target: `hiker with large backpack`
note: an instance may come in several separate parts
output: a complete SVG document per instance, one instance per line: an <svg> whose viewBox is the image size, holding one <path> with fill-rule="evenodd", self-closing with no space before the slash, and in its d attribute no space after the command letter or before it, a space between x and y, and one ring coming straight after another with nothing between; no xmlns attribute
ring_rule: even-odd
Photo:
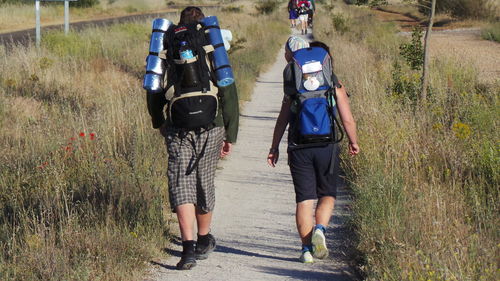
<svg viewBox="0 0 500 281"><path fill-rule="evenodd" d="M291 28L294 28L296 25L296 21L298 18L298 13L297 0L289 0L288 5L289 19L291 24Z"/></svg>
<svg viewBox="0 0 500 281"><path fill-rule="evenodd" d="M313 26L313 20L314 16L316 13L316 9L315 0L309 0L309 1L311 5L309 10L308 11L308 25L311 29Z"/></svg>
<svg viewBox="0 0 500 281"><path fill-rule="evenodd" d="M311 2L308 0L299 0L298 5L297 3L299 19L301 23L301 34L307 34L308 32L307 28L308 26L308 18L309 12L311 8Z"/></svg>
<svg viewBox="0 0 500 281"><path fill-rule="evenodd" d="M299 37L291 36L285 46L285 57L288 63L283 73L284 81L284 96L279 115L275 127L271 146L267 159L268 164L274 168L279 158L279 144L287 126L289 127L288 134L288 159L296 196L296 224L302 243L302 249L300 260L305 263L313 263L313 257L321 259L328 257L328 251L325 238L325 232L332 214L337 191L337 187L339 175L339 152L338 143L342 139L343 133L340 125L342 124L349 141L349 155L357 155L360 150L357 143L356 126L349 105L348 96L344 87L337 79L332 70L332 62L328 47L320 42L314 42L309 45L305 40ZM313 208L315 200L318 200L316 208Z"/></svg>
<svg viewBox="0 0 500 281"><path fill-rule="evenodd" d="M148 91L147 96L148 109L151 116L154 128L158 128L165 139L168 155L168 185L170 206L177 215L183 247L181 258L176 267L182 270L190 269L196 265L196 260L206 259L216 246L215 238L210 232L210 228L215 201L214 177L218 160L230 154L232 145L236 140L238 131L239 111L237 92L220 34L219 27L215 17L206 17L198 7L187 7L181 13L178 25L171 25L165 33L164 46L166 58L165 90L158 93ZM195 221L197 225L197 238L194 237L194 225ZM219 43L209 43L220 38Z"/></svg>

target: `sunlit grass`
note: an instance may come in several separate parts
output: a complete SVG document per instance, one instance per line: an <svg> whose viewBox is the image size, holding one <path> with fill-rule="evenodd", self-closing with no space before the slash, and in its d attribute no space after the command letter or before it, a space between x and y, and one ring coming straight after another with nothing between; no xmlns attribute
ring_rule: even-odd
<svg viewBox="0 0 500 281"><path fill-rule="evenodd" d="M170 209L168 205L166 171L167 157L163 139L151 126L145 103L145 93L141 86L151 27L148 21L115 25L104 28L92 28L65 36L59 32L45 33L39 50L24 46L18 46L9 50L0 47L0 156L2 164L0 170L0 275L3 280L138 280L141 272L152 258L161 256L172 234ZM255 78L263 68L272 62L289 32L286 19L279 19L279 15L259 16L227 12L219 17L222 26L230 28L237 43L230 57L236 77L241 99L249 100ZM256 28L263 22L270 22L268 29ZM268 51L261 56L263 47Z"/></svg>
<svg viewBox="0 0 500 281"><path fill-rule="evenodd" d="M351 94L351 101L360 136L361 153L357 158L345 157L345 167L355 195L353 226L357 234L356 248L360 251L359 260L367 280L493 280L497 277L498 229L500 157L498 123L500 89L498 84L482 84L478 79L477 71L461 58L436 58L431 65L430 97L427 104L412 103L392 92L394 62L405 63L399 56L398 46L402 39L396 37L395 29L378 23L363 9L338 5L333 9L351 20L350 31L341 36L332 29L332 20L326 17L316 19L315 38L326 41L332 48L335 70ZM403 66L401 79L420 81L418 74Z"/></svg>

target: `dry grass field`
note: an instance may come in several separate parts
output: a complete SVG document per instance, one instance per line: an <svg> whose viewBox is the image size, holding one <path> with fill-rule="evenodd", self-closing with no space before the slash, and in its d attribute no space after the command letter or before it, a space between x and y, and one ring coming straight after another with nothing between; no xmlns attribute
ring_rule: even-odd
<svg viewBox="0 0 500 281"><path fill-rule="evenodd" d="M351 100L360 135L361 154L356 158L344 157L345 168L354 193L352 226L357 234L355 241L360 269L367 280L498 280L499 210L500 160L498 120L500 83L484 79L486 64L473 65L476 43L487 45L491 42L475 40L460 42L460 34L456 44L452 33L444 41L440 34L435 34L431 67L430 97L426 103L419 102L420 71L411 70L399 52L399 46L410 39L398 35L398 27L392 22L381 23L367 8L344 5L337 0L329 17L318 17L314 34L317 39L326 41L332 48L336 72L351 94Z"/></svg>
<svg viewBox="0 0 500 281"><path fill-rule="evenodd" d="M0 170L0 280L139 280L152 257L164 255L163 249L168 246L172 225L166 190L166 150L160 134L152 129L145 102L145 93L141 86L151 30L151 20L112 25L102 28L90 28L64 36L61 32L47 32L42 39L41 49L19 46L8 49L0 46L0 154L2 164ZM257 15L252 5L247 10L218 13L221 25L232 30L234 38L231 58L241 99L248 99L257 75L275 56L290 31L285 19L276 15ZM261 28L263 21L268 28Z"/></svg>

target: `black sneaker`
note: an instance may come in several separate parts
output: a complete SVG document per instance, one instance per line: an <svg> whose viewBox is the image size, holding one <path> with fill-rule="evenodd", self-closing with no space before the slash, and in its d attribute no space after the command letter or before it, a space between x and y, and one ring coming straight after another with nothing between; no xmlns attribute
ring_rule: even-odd
<svg viewBox="0 0 500 281"><path fill-rule="evenodd" d="M182 242L183 246L183 249L181 259L176 265L177 269L182 270L189 270L195 266L196 266L195 249L195 241L193 240L189 240L188 241L184 241Z"/></svg>
<svg viewBox="0 0 500 281"><path fill-rule="evenodd" d="M196 266L196 259L194 253L189 253L191 254L183 254L180 261L178 262L176 266L178 270L189 270L194 267Z"/></svg>
<svg viewBox="0 0 500 281"><path fill-rule="evenodd" d="M207 259L209 254L215 250L216 246L216 242L214 236L209 233L209 234L202 236L198 236L198 239L196 244L195 255L196 259L201 260Z"/></svg>

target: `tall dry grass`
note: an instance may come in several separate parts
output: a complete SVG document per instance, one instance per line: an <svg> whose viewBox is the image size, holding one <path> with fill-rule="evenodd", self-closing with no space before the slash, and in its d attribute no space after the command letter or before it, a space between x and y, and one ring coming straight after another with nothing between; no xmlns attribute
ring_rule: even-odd
<svg viewBox="0 0 500 281"><path fill-rule="evenodd" d="M360 267L367 280L498 280L499 207L500 159L498 122L500 85L486 85L478 82L477 71L459 58L455 60L436 58L431 65L431 98L427 104L415 103L413 95L419 94L412 85L419 83L419 74L411 71L399 54L398 47L402 39L397 37L394 26L376 21L365 8L347 7L337 3L331 13L346 16L349 30L342 35L334 31L332 16L317 17L315 35L317 39L325 41L332 47L335 69L350 93L355 118L358 124L362 153L356 158L345 157L345 167L355 196L353 226L357 234L356 246L360 253ZM403 94L393 91L396 77L407 87ZM396 61L401 66L400 75L394 75Z"/></svg>
<svg viewBox="0 0 500 281"><path fill-rule="evenodd" d="M150 21L115 25L105 28L94 28L65 36L59 32L44 35L40 50L19 45L11 50L0 49L0 158L0 280L137 280L152 257L162 256L172 232L166 188L166 152L163 141L158 132L152 130L145 103L145 92L141 87L151 28ZM286 19L280 20L276 15L258 16L250 11L244 14L225 13L219 17L223 27L230 27L235 38L240 38L239 47L230 54L241 96L247 99L257 74L276 54L288 32ZM257 28L265 22L271 22L272 29Z"/></svg>

